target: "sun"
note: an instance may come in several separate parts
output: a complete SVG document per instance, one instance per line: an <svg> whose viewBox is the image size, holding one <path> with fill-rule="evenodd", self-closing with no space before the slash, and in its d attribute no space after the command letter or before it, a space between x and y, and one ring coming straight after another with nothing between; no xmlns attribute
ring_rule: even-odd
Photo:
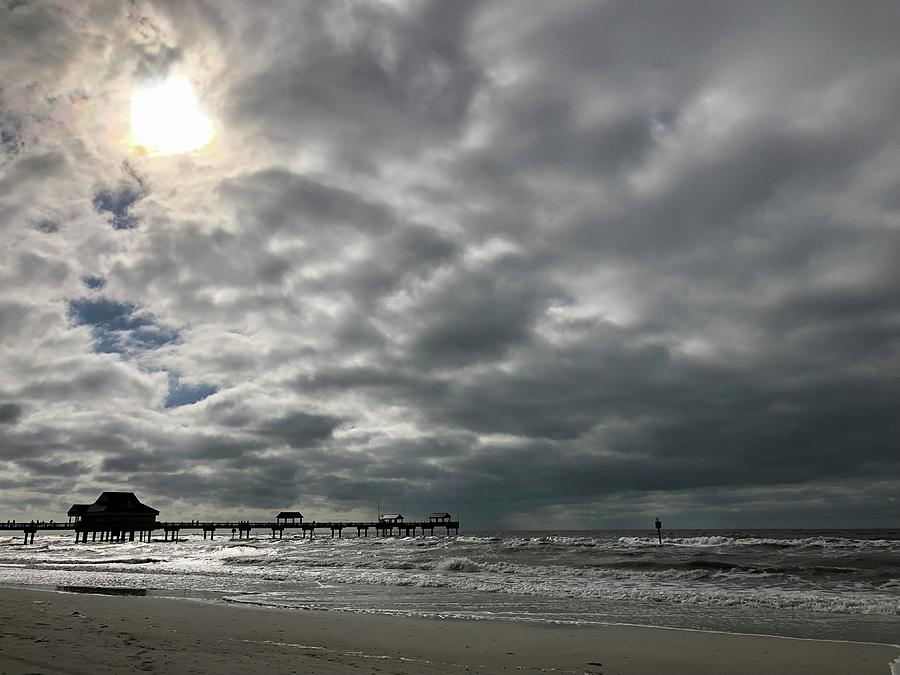
<svg viewBox="0 0 900 675"><path fill-rule="evenodd" d="M188 152L206 146L215 134L211 122L198 108L197 101L189 81L184 76L171 76L164 80L144 86L135 91L132 101L130 143L148 153L155 155L168 155Z"/></svg>

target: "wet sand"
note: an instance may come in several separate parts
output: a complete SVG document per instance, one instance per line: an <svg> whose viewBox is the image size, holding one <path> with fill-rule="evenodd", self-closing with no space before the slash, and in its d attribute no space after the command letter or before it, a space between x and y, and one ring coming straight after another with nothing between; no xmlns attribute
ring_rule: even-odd
<svg viewBox="0 0 900 675"><path fill-rule="evenodd" d="M595 675L673 675L801 673L820 675L891 675L890 662L900 656L899 647L618 626L596 627L539 626L496 622L447 621L333 612L285 610L147 597L118 597L0 589L0 673L18 675L27 673L70 674L145 672L164 673L523 673L589 673Z"/></svg>

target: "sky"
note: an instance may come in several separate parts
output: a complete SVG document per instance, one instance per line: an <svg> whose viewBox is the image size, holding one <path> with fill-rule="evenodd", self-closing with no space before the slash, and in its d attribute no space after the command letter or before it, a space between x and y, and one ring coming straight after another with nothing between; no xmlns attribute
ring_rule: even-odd
<svg viewBox="0 0 900 675"><path fill-rule="evenodd" d="M414 517L443 509L460 516L463 528L649 528L658 513L667 527L897 527L900 489L900 5L889 0L720 2L347 0L274 2L4 1L0 4L0 517L61 519L71 502L92 502L103 489L131 490L167 518L260 517L295 508L311 520L373 518L377 508ZM135 142L134 101L172 77L189 85L198 108L190 115L165 104L148 116L172 135L190 118L212 125L212 140L196 149L166 154Z"/></svg>

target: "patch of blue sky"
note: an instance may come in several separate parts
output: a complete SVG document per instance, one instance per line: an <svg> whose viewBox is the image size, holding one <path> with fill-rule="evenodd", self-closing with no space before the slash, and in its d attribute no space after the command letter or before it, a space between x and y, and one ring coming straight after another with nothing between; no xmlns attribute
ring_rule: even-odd
<svg viewBox="0 0 900 675"><path fill-rule="evenodd" d="M5 124L0 118L0 151L11 157L18 155L25 145L21 129L21 125L18 121L13 119L11 123Z"/></svg>
<svg viewBox="0 0 900 675"><path fill-rule="evenodd" d="M106 298L80 298L69 302L68 314L71 321L76 325L86 325L91 327L95 351L103 353L117 353L129 356L135 356L141 352L156 349L177 340L178 332L159 323L154 315L139 312L137 307L131 303L122 303Z"/></svg>
<svg viewBox="0 0 900 675"><path fill-rule="evenodd" d="M218 388L210 385L205 384L181 385L177 376L172 376L170 379L169 391L165 403L165 408L171 408L194 404L210 396L218 391Z"/></svg>
<svg viewBox="0 0 900 675"><path fill-rule="evenodd" d="M114 229L131 229L137 226L140 221L130 213L131 206L146 196L145 189L127 185L116 189L103 188L97 191L94 195L92 203L98 213L108 212L112 217L110 221Z"/></svg>
<svg viewBox="0 0 900 675"><path fill-rule="evenodd" d="M94 289L100 289L104 287L106 282L102 276L94 275L86 275L81 278L83 283L87 288Z"/></svg>

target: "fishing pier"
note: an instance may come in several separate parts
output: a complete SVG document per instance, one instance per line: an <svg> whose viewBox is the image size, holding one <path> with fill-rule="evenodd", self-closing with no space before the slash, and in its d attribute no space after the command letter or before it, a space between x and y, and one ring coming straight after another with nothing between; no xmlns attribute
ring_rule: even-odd
<svg viewBox="0 0 900 675"><path fill-rule="evenodd" d="M74 505L69 509L67 522L40 521L24 523L12 521L0 522L0 531L16 531L24 533L24 544L33 543L37 531L74 531L76 542L87 543L90 535L90 541L112 542L135 541L147 542L156 541L170 541L177 542L182 531L202 532L203 538L214 539L217 533L236 539L250 539L252 531L261 531L270 535L270 539L283 539L285 531L299 533L302 538L315 538L318 531L342 538L344 530L355 531L357 537L368 537L371 530L375 536L411 536L440 533L459 534L459 521L446 512L432 513L427 520L408 521L400 514L380 515L376 521L304 521L301 513L294 511L283 511L272 520L205 521L199 520L164 522L156 522L159 511L141 503L133 493L119 492L104 492L93 505Z"/></svg>

